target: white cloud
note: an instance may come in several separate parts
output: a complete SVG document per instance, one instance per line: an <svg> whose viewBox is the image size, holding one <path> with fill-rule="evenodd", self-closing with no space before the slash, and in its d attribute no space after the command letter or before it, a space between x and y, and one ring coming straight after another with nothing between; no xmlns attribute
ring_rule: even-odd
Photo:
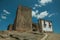
<svg viewBox="0 0 60 40"><path fill-rule="evenodd" d="M33 9L36 9L36 7L33 7Z"/></svg>
<svg viewBox="0 0 60 40"><path fill-rule="evenodd" d="M1 18L4 19L8 18L7 17L7 14L10 14L10 12L8 12L8 11L4 9L4 11L3 9L4 14L1 14Z"/></svg>
<svg viewBox="0 0 60 40"><path fill-rule="evenodd" d="M51 14L47 17L50 17L56 14Z"/></svg>
<svg viewBox="0 0 60 40"><path fill-rule="evenodd" d="M41 7L41 5L39 4L35 4L35 7Z"/></svg>
<svg viewBox="0 0 60 40"><path fill-rule="evenodd" d="M39 7L42 7L40 4Z"/></svg>
<svg viewBox="0 0 60 40"><path fill-rule="evenodd" d="M48 3L51 3L53 1L51 0L38 0L38 3L34 4L33 10L34 9L36 9L36 7L40 7L44 6Z"/></svg>
<svg viewBox="0 0 60 40"><path fill-rule="evenodd" d="M36 4L35 3L35 7L38 7L40 5Z"/></svg>
<svg viewBox="0 0 60 40"><path fill-rule="evenodd" d="M1 17L2 19L6 19L7 17L2 15Z"/></svg>
<svg viewBox="0 0 60 40"><path fill-rule="evenodd" d="M46 17L46 15L47 17L49 13L46 11L44 11L39 14L38 14L34 11L32 11L32 17L36 17L37 19Z"/></svg>
<svg viewBox="0 0 60 40"><path fill-rule="evenodd" d="M46 11L44 11L39 14L37 16L38 20L39 18L43 18L47 16L48 16L49 13Z"/></svg>
<svg viewBox="0 0 60 40"><path fill-rule="evenodd" d="M48 3L52 2L52 0L38 0L38 2L42 5L46 5Z"/></svg>
<svg viewBox="0 0 60 40"><path fill-rule="evenodd" d="M50 16L55 15L53 14L47 15L50 14L46 11L44 11L39 14L38 15L39 10L35 10L37 11L32 11L32 17L36 17L37 19L41 18L45 18L47 16L48 17L52 17ZM36 7L41 7L46 5L47 4L52 2L52 0L38 0L38 3L35 4L33 8L34 9L36 9Z"/></svg>
<svg viewBox="0 0 60 40"><path fill-rule="evenodd" d="M3 12L7 13L5 14L10 14L10 12L8 12L8 11L4 9Z"/></svg>
<svg viewBox="0 0 60 40"><path fill-rule="evenodd" d="M32 11L32 17L36 17L38 15L36 15L39 11L37 9L36 11Z"/></svg>
<svg viewBox="0 0 60 40"><path fill-rule="evenodd" d="M34 11L32 11L32 17L36 17L36 12Z"/></svg>
<svg viewBox="0 0 60 40"><path fill-rule="evenodd" d="M36 14L37 13L40 11L36 10Z"/></svg>

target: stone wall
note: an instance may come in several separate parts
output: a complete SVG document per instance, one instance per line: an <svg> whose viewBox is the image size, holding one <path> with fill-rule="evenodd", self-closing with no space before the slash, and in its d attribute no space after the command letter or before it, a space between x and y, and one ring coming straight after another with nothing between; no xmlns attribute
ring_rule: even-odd
<svg viewBox="0 0 60 40"><path fill-rule="evenodd" d="M52 27L52 22L48 20L46 20L40 19L39 22L39 26L43 33L44 32L53 32L53 27L52 29L53 25Z"/></svg>
<svg viewBox="0 0 60 40"><path fill-rule="evenodd" d="M32 31L32 10L31 9L24 6L19 6L17 10L17 12L15 22L14 24L15 30L20 31Z"/></svg>

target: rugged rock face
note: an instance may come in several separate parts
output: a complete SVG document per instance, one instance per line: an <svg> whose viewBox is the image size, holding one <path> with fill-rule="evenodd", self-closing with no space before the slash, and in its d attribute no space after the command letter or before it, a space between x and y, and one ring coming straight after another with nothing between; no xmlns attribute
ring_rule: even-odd
<svg viewBox="0 0 60 40"><path fill-rule="evenodd" d="M12 31L0 31L0 40L39 40L45 35L43 35L39 33L35 34L26 32L20 33L22 32Z"/></svg>

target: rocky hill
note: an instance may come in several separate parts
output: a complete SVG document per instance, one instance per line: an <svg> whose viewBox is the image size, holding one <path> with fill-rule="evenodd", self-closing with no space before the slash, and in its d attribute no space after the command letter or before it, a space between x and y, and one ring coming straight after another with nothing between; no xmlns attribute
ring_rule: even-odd
<svg viewBox="0 0 60 40"><path fill-rule="evenodd" d="M41 40L39 39L43 38L44 35L39 33L35 33L23 32L11 31L0 31L0 40Z"/></svg>
<svg viewBox="0 0 60 40"><path fill-rule="evenodd" d="M28 32L23 32L11 31L0 31L0 40L43 40L41 39L46 40L60 40L60 34L48 33L44 33L48 35L47 38L45 35L41 33ZM43 38L46 37L45 39Z"/></svg>

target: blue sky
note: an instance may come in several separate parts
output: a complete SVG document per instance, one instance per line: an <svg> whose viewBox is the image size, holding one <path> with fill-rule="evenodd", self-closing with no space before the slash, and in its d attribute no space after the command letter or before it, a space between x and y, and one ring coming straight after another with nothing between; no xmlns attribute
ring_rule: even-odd
<svg viewBox="0 0 60 40"><path fill-rule="evenodd" d="M20 5L26 6L32 8L32 21L35 23L37 23L38 18L39 19L43 19L52 21L53 25L53 29L55 33L60 33L60 0L0 0L0 30L7 30L7 28L9 24L13 24L15 19L17 7Z"/></svg>

